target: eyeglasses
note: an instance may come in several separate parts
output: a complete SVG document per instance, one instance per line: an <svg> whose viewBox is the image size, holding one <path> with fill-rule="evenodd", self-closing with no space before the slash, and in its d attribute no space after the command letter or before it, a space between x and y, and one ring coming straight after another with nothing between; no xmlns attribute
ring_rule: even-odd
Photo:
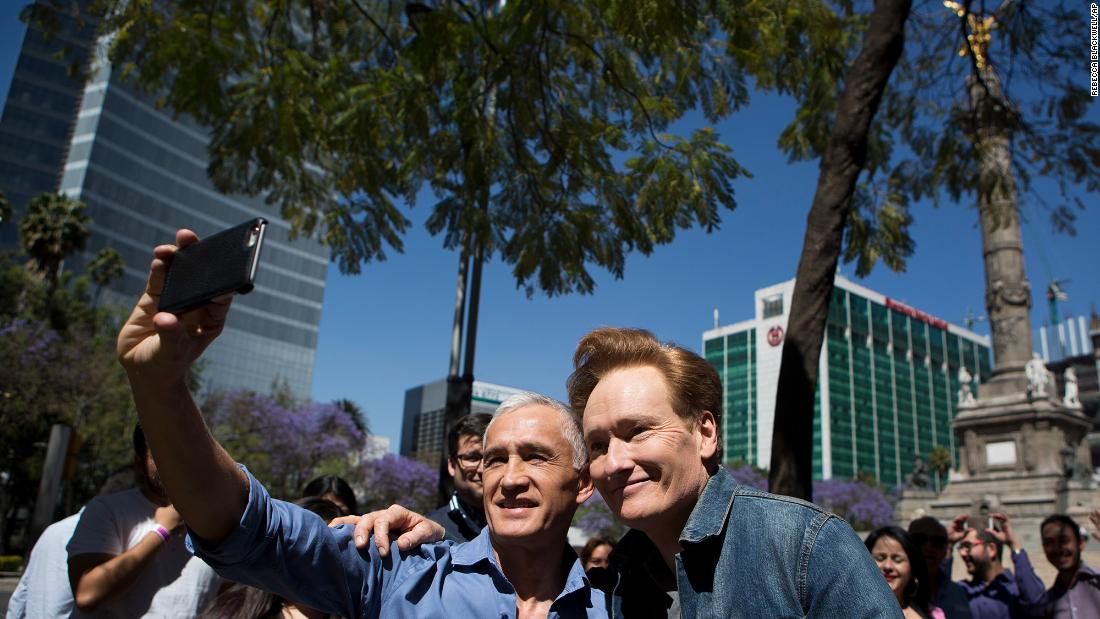
<svg viewBox="0 0 1100 619"><path fill-rule="evenodd" d="M947 538L943 535L928 535L921 533L915 533L911 535L911 539L914 545L919 548L927 544L929 544L937 548L942 548L947 546Z"/></svg>
<svg viewBox="0 0 1100 619"><path fill-rule="evenodd" d="M456 454L453 456L462 469L473 470L478 468L482 461L482 455L480 451L479 451Z"/></svg>

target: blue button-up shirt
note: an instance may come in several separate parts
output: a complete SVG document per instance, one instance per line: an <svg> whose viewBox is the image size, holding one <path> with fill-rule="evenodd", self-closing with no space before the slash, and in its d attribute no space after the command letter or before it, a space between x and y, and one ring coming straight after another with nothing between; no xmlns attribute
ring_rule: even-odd
<svg viewBox="0 0 1100 619"><path fill-rule="evenodd" d="M966 591L969 599L971 614L974 619L1022 619L1029 616L1030 609L1041 601L1044 591L1044 585L1035 574L1026 551L1022 550L1011 553L1015 572L1006 569L989 583L982 581L958 581Z"/></svg>
<svg viewBox="0 0 1100 619"><path fill-rule="evenodd" d="M401 553L393 543L390 556L382 559L373 543L363 552L354 547L352 526L329 528L318 516L295 505L270 498L263 486L249 472L250 496L238 528L218 545L189 536L196 553L225 578L268 590L303 605L347 618L372 617L478 617L511 618L516 617L516 591L506 578L492 550L488 527L470 542L459 544L447 541ZM568 573L564 588L551 605L548 617L607 617L604 594L590 586L577 556L568 549Z"/></svg>

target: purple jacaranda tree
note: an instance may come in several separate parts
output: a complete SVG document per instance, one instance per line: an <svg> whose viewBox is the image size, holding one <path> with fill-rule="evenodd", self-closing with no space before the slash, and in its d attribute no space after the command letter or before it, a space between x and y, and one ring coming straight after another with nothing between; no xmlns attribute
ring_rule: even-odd
<svg viewBox="0 0 1100 619"><path fill-rule="evenodd" d="M419 461L394 454L387 454L380 458L366 461L360 467L359 477L365 487L365 500L362 504L365 512L385 508L393 504L399 504L409 509L424 514L436 508L436 493L438 481L438 473L434 468Z"/></svg>
<svg viewBox="0 0 1100 619"><path fill-rule="evenodd" d="M747 464L738 464L730 467L729 470L732 477L740 484L767 491L768 487L768 478L766 470L758 469Z"/></svg>
<svg viewBox="0 0 1100 619"><path fill-rule="evenodd" d="M845 518L856 530L867 530L893 523L894 508L890 498L878 487L860 481L835 479L813 481L814 502Z"/></svg>
<svg viewBox="0 0 1100 619"><path fill-rule="evenodd" d="M893 501L879 486L857 480L828 479L813 481L814 502L844 518L857 530L866 530L893 523ZM763 490L768 490L767 471L755 468L746 464L738 464L729 468L730 473L738 483Z"/></svg>
<svg viewBox="0 0 1100 619"><path fill-rule="evenodd" d="M628 529L615 519L610 509L603 498L598 492L594 492L590 498L580 507L574 517L573 524L591 536L603 536L616 542Z"/></svg>
<svg viewBox="0 0 1100 619"><path fill-rule="evenodd" d="M303 484L317 475L328 472L350 478L351 460L362 444L364 437L347 413L334 404L313 402L297 403L280 403L274 397L247 391L213 393L206 401L203 408L207 422L214 434L231 455L246 466L276 497L296 499Z"/></svg>

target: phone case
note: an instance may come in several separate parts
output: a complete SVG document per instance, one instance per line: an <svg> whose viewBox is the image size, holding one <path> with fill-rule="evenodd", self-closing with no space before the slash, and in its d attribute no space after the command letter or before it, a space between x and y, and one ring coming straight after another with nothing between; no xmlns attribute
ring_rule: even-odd
<svg viewBox="0 0 1100 619"><path fill-rule="evenodd" d="M254 278L266 224L264 218L256 218L218 233L177 251L170 262L158 307L159 311L181 313L200 306L217 297L232 293L246 294L254 288Z"/></svg>

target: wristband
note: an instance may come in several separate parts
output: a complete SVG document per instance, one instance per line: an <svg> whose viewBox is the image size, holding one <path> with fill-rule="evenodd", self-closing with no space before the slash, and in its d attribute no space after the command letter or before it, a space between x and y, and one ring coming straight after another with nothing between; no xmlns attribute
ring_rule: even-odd
<svg viewBox="0 0 1100 619"><path fill-rule="evenodd" d="M167 542L171 535L169 531L164 527L158 524L151 530L160 536L163 541Z"/></svg>

